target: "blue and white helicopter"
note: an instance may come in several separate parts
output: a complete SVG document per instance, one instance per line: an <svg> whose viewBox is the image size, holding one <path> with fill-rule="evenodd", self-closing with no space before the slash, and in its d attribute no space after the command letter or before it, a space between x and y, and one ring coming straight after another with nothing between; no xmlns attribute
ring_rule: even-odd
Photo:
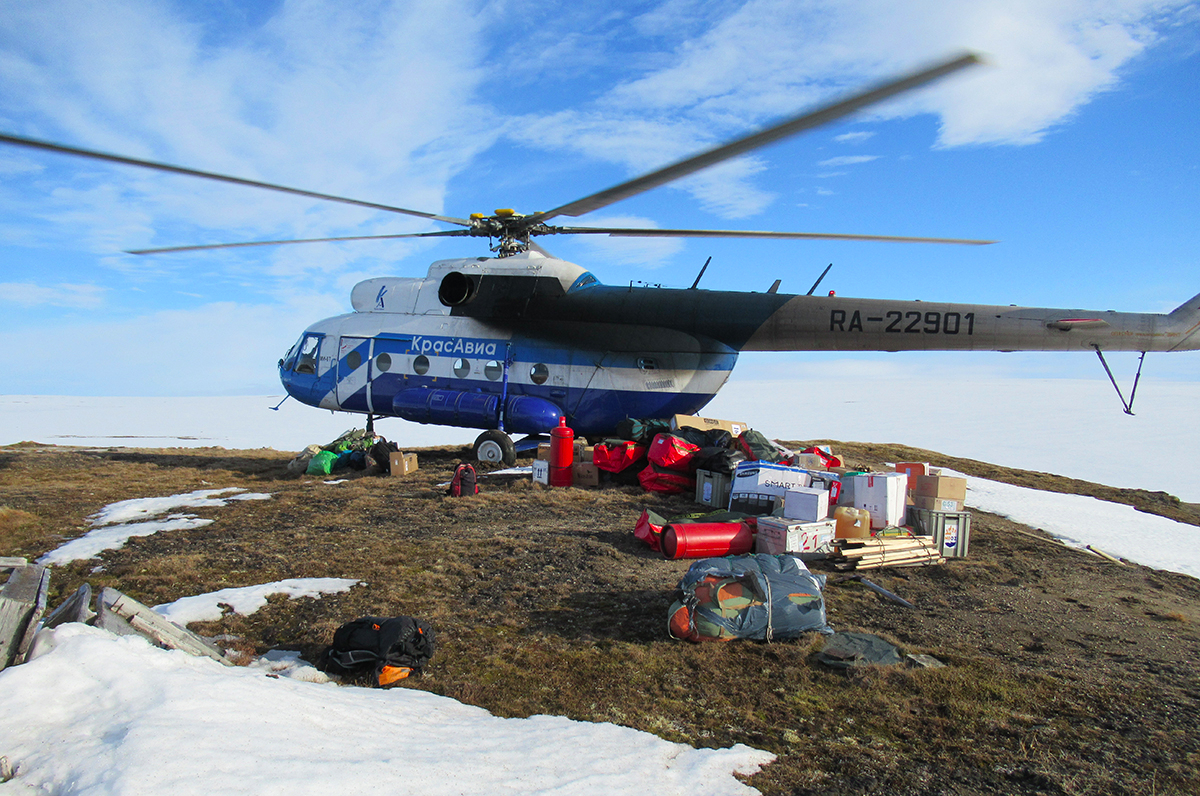
<svg viewBox="0 0 1200 796"><path fill-rule="evenodd" d="M488 237L497 256L436 261L424 278L373 278L360 283L352 290L353 312L311 324L278 364L287 394L311 406L366 415L368 429L376 418L393 416L416 422L482 429L473 449L479 461L513 463L517 453L511 434L545 434L563 418L580 436L604 436L626 417L655 418L698 413L727 381L741 351L1068 350L1107 352L1200 350L1200 294L1166 315L812 296L779 294L777 282L764 293L701 290L697 281L688 289L604 285L584 267L551 256L531 239L556 233L622 236L836 239L970 244L991 243L977 240L734 230L642 229L551 226L545 222L560 216L580 216L791 135L822 125L978 62L967 54L802 114L761 131L549 211L523 215L507 209L460 219L1 134L7 143L417 216L459 228L417 233L175 247L131 252L141 254L321 241L460 236Z"/></svg>

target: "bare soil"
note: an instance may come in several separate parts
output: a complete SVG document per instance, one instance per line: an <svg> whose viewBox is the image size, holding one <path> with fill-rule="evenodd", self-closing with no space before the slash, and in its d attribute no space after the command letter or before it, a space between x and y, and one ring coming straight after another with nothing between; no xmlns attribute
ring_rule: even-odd
<svg viewBox="0 0 1200 796"><path fill-rule="evenodd" d="M1200 581L1183 575L1113 562L1066 547L1035 530L983 512L973 512L969 557L931 568L879 571L866 577L918 606L908 610L830 572L825 605L833 628L877 633L908 652L931 654L948 665L940 669L873 668L846 674L823 668L812 659L821 637L774 643L685 644L667 638L666 619L674 588L690 562L664 560L632 537L633 524L644 506L669 517L698 509L687 497L658 497L630 487L546 489L516 477L485 478L479 497L447 499L441 486L465 452L457 447L418 450L420 470L402 479L354 473L341 485L285 472L290 453L214 449L90 450L25 443L0 449L0 555L38 556L87 531L85 518L114 501L232 485L273 494L274 498L194 511L216 522L203 528L131 539L123 548L53 571L51 607L87 580L95 589L111 585L150 605L213 590L295 577L352 577L363 582L346 594L296 600L274 599L261 611L192 627L246 653L295 648L314 661L342 622L364 615L415 615L430 621L437 631L437 653L425 676L403 684L452 697L507 717L546 713L631 726L692 745L721 747L740 742L777 753L778 760L747 781L767 794L1197 793L1200 773ZM853 466L915 459L1010 483L1111 499L1197 525L1200 511L1164 493L1119 489L896 446L833 443Z"/></svg>

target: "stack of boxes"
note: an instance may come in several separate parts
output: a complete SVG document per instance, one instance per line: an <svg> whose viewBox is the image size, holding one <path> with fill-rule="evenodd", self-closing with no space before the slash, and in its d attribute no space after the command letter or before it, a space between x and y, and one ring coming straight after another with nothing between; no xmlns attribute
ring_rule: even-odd
<svg viewBox="0 0 1200 796"><path fill-rule="evenodd" d="M832 551L837 527L831 516L839 505L869 511L872 533L905 526L915 534L932 536L945 557L965 557L968 551L970 516L964 509L966 480L960 477L940 475L926 463L908 462L896 465L896 472L855 472L840 468L825 470L815 456L801 468L762 462L740 462L732 477L698 471L696 503L759 515L757 522L756 552L772 554L801 554Z"/></svg>
<svg viewBox="0 0 1200 796"><path fill-rule="evenodd" d="M932 536L942 555L947 558L957 558L966 557L968 553L970 530L970 513L965 511L966 478L936 474L925 464L923 472L913 472L910 478L909 503L907 521L915 534ZM903 465L897 464L898 471Z"/></svg>

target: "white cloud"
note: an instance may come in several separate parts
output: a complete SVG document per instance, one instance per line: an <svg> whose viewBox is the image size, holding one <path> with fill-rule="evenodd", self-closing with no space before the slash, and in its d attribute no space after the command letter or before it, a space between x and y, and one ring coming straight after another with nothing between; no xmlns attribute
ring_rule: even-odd
<svg viewBox="0 0 1200 796"><path fill-rule="evenodd" d="M46 286L29 283L11 283L0 283L0 300L30 307L39 306L51 306L73 308L92 308L100 306L103 302L106 289L97 285L81 284L60 284L52 286Z"/></svg>
<svg viewBox="0 0 1200 796"><path fill-rule="evenodd" d="M683 239L675 238L611 237L606 235L578 235L574 238L593 251L597 257L614 264L635 265L651 268L659 267L683 248ZM595 217L588 215L586 221L571 226L650 229L658 228L658 224L649 219L635 216L611 216Z"/></svg>
<svg viewBox="0 0 1200 796"><path fill-rule="evenodd" d="M877 118L933 112L940 120L939 146L1034 143L1097 94L1116 85L1120 69L1157 40L1159 28L1167 28L1186 0L982 0L970 4L947 0L919 0L901 5L885 0L848 0L836 4L772 0L749 0L731 11L727 5L673 0L635 20L635 29L665 37L671 49L665 64L626 78L581 110L544 115L515 133L526 143L567 150L625 166L632 175L745 133L776 118L966 48L985 53L990 63L869 111ZM759 153L755 169L733 171L685 186L712 211L727 218L751 215L765 208L771 198L754 187L751 177L771 155L769 148ZM839 143L858 143L873 135L868 130L837 135ZM682 12L690 22L674 31L663 21ZM718 194L739 198L713 203Z"/></svg>
<svg viewBox="0 0 1200 796"><path fill-rule="evenodd" d="M869 155L860 155L856 156L839 156L820 161L817 165L827 167L837 167L869 162L878 159L879 156Z"/></svg>
<svg viewBox="0 0 1200 796"><path fill-rule="evenodd" d="M479 67L481 18L471 10L432 2L370 4L353 8L310 2L285 2L263 26L238 28L204 25L150 2L116 0L101 7L85 2L6 5L0 23L0 80L6 88L0 111L22 121L22 132L104 150L433 212L442 210L446 182L499 134L487 108L472 98L486 75ZM225 240L298 237L381 226L404 231L429 227L428 222L148 172L44 156L67 175L73 214L45 197L44 188L22 185L37 205L32 211L78 233L80 220L92 250L111 251L110 245L190 243L197 238ZM133 205L144 215L136 231L97 221Z"/></svg>
<svg viewBox="0 0 1200 796"><path fill-rule="evenodd" d="M834 136L834 140L839 143L845 143L854 144L861 143L875 136L875 132L871 131L856 131Z"/></svg>

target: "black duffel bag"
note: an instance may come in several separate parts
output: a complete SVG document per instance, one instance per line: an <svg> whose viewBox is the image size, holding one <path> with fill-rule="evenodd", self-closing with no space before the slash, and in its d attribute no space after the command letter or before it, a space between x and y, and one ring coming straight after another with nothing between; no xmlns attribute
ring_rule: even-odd
<svg viewBox="0 0 1200 796"><path fill-rule="evenodd" d="M334 634L333 643L324 654L325 669L333 673L354 676L363 674L369 669L373 669L377 685L383 687L391 685L413 673L420 674L434 653L434 631L428 623L409 617L363 617L343 625Z"/></svg>

